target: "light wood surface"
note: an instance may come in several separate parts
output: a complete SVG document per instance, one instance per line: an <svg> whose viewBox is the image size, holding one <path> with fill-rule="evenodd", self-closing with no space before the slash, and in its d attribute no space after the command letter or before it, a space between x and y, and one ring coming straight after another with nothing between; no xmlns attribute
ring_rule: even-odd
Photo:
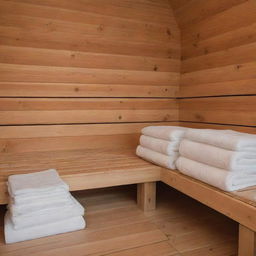
<svg viewBox="0 0 256 256"><path fill-rule="evenodd" d="M254 256L255 254L255 232L247 228L240 224L239 227L239 236L238 255L241 256Z"/></svg>
<svg viewBox="0 0 256 256"><path fill-rule="evenodd" d="M219 124L228 126L232 129L240 129L237 125L256 127L255 112L255 106L252 106L256 100L255 71L256 65L255 61L256 25L256 2L253 0L228 0L224 1L218 0L212 1L194 0L182 1L170 0L170 3L173 7L175 16L181 30L181 49L182 53L181 74L180 86L178 95L182 98L180 102L180 120L191 123L196 122L199 129L201 122L203 128L205 123L212 124L213 127Z"/></svg>
<svg viewBox="0 0 256 256"><path fill-rule="evenodd" d="M130 256L138 256L143 255L154 256L224 256L237 255L237 224L224 216L209 208L167 187L158 187L159 198L156 210L145 213L138 209L136 202L136 186L131 187L127 187L78 192L73 195L86 207L86 215L87 227L85 230L24 242L8 245L4 245L3 234L3 224L2 219L5 209L1 208L0 213L1 217L0 224L0 248L1 256L12 256L16 255L23 256L38 256L45 255L52 256L70 254L77 256L87 255Z"/></svg>
<svg viewBox="0 0 256 256"><path fill-rule="evenodd" d="M137 184L137 201L138 207L142 209L143 211L147 211L154 210L156 206L156 182L149 182L147 183L141 183Z"/></svg>

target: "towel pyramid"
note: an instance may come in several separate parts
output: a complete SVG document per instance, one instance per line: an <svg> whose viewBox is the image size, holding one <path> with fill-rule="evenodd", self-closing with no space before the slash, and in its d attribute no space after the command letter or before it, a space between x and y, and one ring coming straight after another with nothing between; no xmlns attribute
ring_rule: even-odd
<svg viewBox="0 0 256 256"><path fill-rule="evenodd" d="M176 163L177 167L182 173L202 181L226 191L233 191L242 189L256 185L256 135L254 135L227 130L197 129L188 129L180 145L179 151L180 155Z"/></svg>
<svg viewBox="0 0 256 256"><path fill-rule="evenodd" d="M34 173L9 176L7 184L10 197L8 206L8 210L5 216L5 225L4 230L6 243L13 243L57 234L79 230L85 228L86 223L83 217L84 213L84 207L70 194L68 185L60 178L56 170L51 169L49 170Z"/></svg>
<svg viewBox="0 0 256 256"><path fill-rule="evenodd" d="M140 138L140 144L136 150L136 154L140 157L146 160L163 167L171 169L176 169L175 162L179 155L179 151L178 153L180 143L185 134L186 128L182 127L172 126L149 126L142 129L142 134Z"/></svg>

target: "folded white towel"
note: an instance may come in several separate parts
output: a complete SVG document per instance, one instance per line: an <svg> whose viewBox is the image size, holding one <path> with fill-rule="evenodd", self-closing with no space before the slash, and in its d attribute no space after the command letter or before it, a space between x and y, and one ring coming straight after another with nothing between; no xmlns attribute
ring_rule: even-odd
<svg viewBox="0 0 256 256"><path fill-rule="evenodd" d="M21 215L16 217L12 217L11 220L13 224L14 229L20 229L34 226L41 225L63 220L70 218L79 216L83 216L85 211L83 206L74 198L72 198L72 204L67 206L65 206L53 212L44 214L36 214L32 216Z"/></svg>
<svg viewBox="0 0 256 256"><path fill-rule="evenodd" d="M161 153L168 155L172 155L174 151L177 152L179 148L180 141L176 140L177 141L169 141L148 136L142 135L140 138L140 145L144 147L152 150Z"/></svg>
<svg viewBox="0 0 256 256"><path fill-rule="evenodd" d="M13 216L16 216L25 214L30 213L28 214L34 213L38 213L48 209L49 208L63 207L69 205L73 203L72 198L71 200L71 195L70 193L66 193L68 194L62 197L53 199L54 198L49 198L48 200L44 200L40 201L38 200L30 202L32 203L19 205L14 204L12 199L11 198L8 207Z"/></svg>
<svg viewBox="0 0 256 256"><path fill-rule="evenodd" d="M8 208L12 217L23 216L34 216L42 214L50 214L56 212L54 211L59 211L64 207L72 206L73 204L73 200L71 199L74 199L71 195L70 198L67 200L55 202L49 202L49 203L42 206L41 204L33 205L34 206L29 208L25 204L24 208L23 206L19 207L15 207L15 205L11 204L8 205Z"/></svg>
<svg viewBox="0 0 256 256"><path fill-rule="evenodd" d="M175 169L175 162L179 155L178 152L173 152L173 155L169 155L169 156L159 153L143 147L142 146L138 146L136 150L136 154L140 157L148 161L160 166L171 169Z"/></svg>
<svg viewBox="0 0 256 256"><path fill-rule="evenodd" d="M68 232L79 230L85 228L85 221L83 217L81 216L75 217L52 223L41 225L39 225L31 227L18 230L15 230L11 221L11 219L9 214L8 211L5 217L5 223L4 227L5 239L6 243L12 243L44 237L63 233Z"/></svg>
<svg viewBox="0 0 256 256"><path fill-rule="evenodd" d="M235 151L256 152L256 135L254 135L246 133L242 133L230 130L223 130L201 129L190 129L186 131L185 137L188 139L198 142L208 144L226 149Z"/></svg>
<svg viewBox="0 0 256 256"><path fill-rule="evenodd" d="M17 195L32 194L36 192L49 192L56 191L56 189L62 188L68 191L69 189L68 185L60 178L56 170L52 169L49 170L26 174L12 175L8 177L8 185L9 191L12 197L16 196Z"/></svg>
<svg viewBox="0 0 256 256"><path fill-rule="evenodd" d="M179 140L184 137L185 133L185 132L187 129L187 128L176 126L150 126L143 128L142 131L141 131L143 135L147 135L148 136L165 140Z"/></svg>
<svg viewBox="0 0 256 256"><path fill-rule="evenodd" d="M179 151L181 155L189 159L203 163L209 165L230 171L252 172L256 174L256 152L244 152L232 151L205 144L192 141L185 139L181 142Z"/></svg>
<svg viewBox="0 0 256 256"><path fill-rule="evenodd" d="M68 197L70 197L70 195L69 191L62 189L57 190L56 188L56 191L50 192L43 192L30 194L20 195L12 197L12 203L13 203L18 206L23 205L30 204L33 202L40 202L42 203L49 202L49 200L54 201L62 200Z"/></svg>
<svg viewBox="0 0 256 256"><path fill-rule="evenodd" d="M177 168L184 174L192 177L206 183L226 191L233 191L256 185L256 175L252 175L244 173L236 172L231 172L218 168L217 168L197 162L183 157L179 157L176 163Z"/></svg>

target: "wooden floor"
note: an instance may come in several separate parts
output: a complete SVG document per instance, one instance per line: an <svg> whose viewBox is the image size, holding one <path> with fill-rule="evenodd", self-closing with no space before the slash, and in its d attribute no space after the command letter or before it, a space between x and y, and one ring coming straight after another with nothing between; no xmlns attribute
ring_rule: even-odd
<svg viewBox="0 0 256 256"><path fill-rule="evenodd" d="M161 183L158 186L157 210L145 213L138 209L136 205L135 198L136 193L135 186L126 186L119 188L95 190L73 193L86 207L86 215L87 227L85 230L9 245L4 245L3 232L3 222L4 208L2 205L1 214L1 228L0 251L0 256L33 256L81 256L85 255L132 256L140 255L151 256L235 256L237 251L237 237L238 225L234 222L224 216L168 187Z"/></svg>

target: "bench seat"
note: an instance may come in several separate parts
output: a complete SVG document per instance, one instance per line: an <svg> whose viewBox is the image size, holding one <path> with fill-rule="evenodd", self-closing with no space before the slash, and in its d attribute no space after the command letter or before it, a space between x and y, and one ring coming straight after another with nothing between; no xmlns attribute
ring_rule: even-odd
<svg viewBox="0 0 256 256"><path fill-rule="evenodd" d="M98 150L80 150L51 151L43 152L30 152L15 154L4 154L0 156L0 204L4 204L8 202L8 195L5 184L9 175L27 173L53 168L57 169L60 175L70 186L71 191L106 187L129 184L135 184L160 180L161 167L151 164L139 158L135 154L134 149L102 150L96 149Z"/></svg>
<svg viewBox="0 0 256 256"><path fill-rule="evenodd" d="M8 202L8 194L6 190L6 182L9 175L33 172L51 168L57 169L61 177L69 184L71 191L106 187L130 184L138 184L137 195L138 206L144 210L154 209L155 205L155 198L156 190L155 185L156 181L161 181L170 186L208 206L236 221L240 224L239 229L239 256L251 256L254 249L254 233L256 230L256 203L252 198L256 193L256 188L250 188L243 191L228 193L208 185L192 178L184 175L177 171L172 171L155 165L138 158L135 154L134 149L102 150L81 150L75 150L55 151L9 154L0 155L0 204L4 204ZM246 251L250 253L243 253Z"/></svg>

